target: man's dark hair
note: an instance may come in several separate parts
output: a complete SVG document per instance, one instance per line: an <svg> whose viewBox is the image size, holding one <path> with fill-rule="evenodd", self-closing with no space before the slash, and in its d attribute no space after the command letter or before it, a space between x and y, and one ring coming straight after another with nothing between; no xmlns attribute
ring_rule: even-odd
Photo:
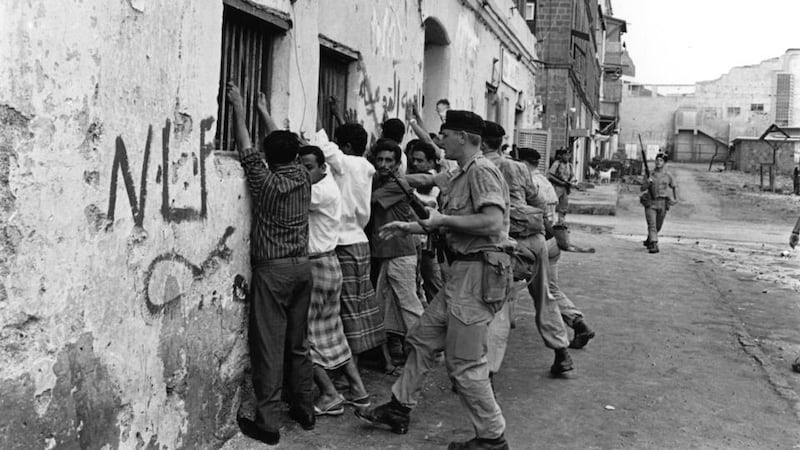
<svg viewBox="0 0 800 450"><path fill-rule="evenodd" d="M533 164L537 164L541 158L540 153L536 150L531 148L525 147L518 147L517 150L518 158L523 161L527 161Z"/></svg>
<svg viewBox="0 0 800 450"><path fill-rule="evenodd" d="M449 107L450 105L449 101L446 99L445 98L438 100L436 103L436 105L441 104L443 104Z"/></svg>
<svg viewBox="0 0 800 450"><path fill-rule="evenodd" d="M352 154L359 156L363 155L366 149L368 138L366 131L361 124L348 123L337 127L334 133L334 137L335 141L340 147L350 143Z"/></svg>
<svg viewBox="0 0 800 450"><path fill-rule="evenodd" d="M399 144L403 140L406 130L404 123L399 119L395 118L391 118L386 121L382 124L382 138L390 139L394 141Z"/></svg>
<svg viewBox="0 0 800 450"><path fill-rule="evenodd" d="M503 140L503 137L499 137L491 136L489 137L482 137L483 142L485 142L487 147L490 149L495 151L499 150Z"/></svg>
<svg viewBox="0 0 800 450"><path fill-rule="evenodd" d="M391 139L386 138L378 139L373 148L371 153L374 158L377 158L378 154L383 151L389 151L393 152L395 161L399 165L401 162L401 156L402 152L401 148L397 142Z"/></svg>
<svg viewBox="0 0 800 450"><path fill-rule="evenodd" d="M313 154L314 155L318 165L321 166L325 163L325 157L322 151L319 147L311 145L300 147L299 151L299 155L302 156Z"/></svg>
<svg viewBox="0 0 800 450"><path fill-rule="evenodd" d="M421 141L413 148L412 152L423 152L425 156L425 159L429 161L436 162L437 158L437 153L435 147L429 143Z"/></svg>
<svg viewBox="0 0 800 450"><path fill-rule="evenodd" d="M422 142L420 139L411 139L406 145L405 150L404 150L407 156L408 156L414 151L416 151L416 147Z"/></svg>
<svg viewBox="0 0 800 450"><path fill-rule="evenodd" d="M262 149L265 155L265 159L268 164L286 164L290 163L297 157L300 146L300 140L296 134L287 130L277 130L272 132L263 140Z"/></svg>

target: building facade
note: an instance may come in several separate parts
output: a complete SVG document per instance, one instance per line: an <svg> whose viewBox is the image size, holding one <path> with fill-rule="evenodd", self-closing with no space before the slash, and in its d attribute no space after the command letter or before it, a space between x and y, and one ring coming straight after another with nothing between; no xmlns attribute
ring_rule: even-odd
<svg viewBox="0 0 800 450"><path fill-rule="evenodd" d="M421 105L426 127L436 132L441 122L434 103L446 97L452 108L473 110L502 124L511 135L516 127L535 127L535 40L514 0L452 0L404 2L389 0L203 0L195 2L106 1L94 0L65 4L37 0L0 6L0 201L3 244L0 254L0 429L13 430L0 436L0 448L59 447L103 448L201 448L217 446L237 431L235 422L247 366L245 295L249 278L250 203L230 132L231 117L223 96L226 79L240 83L249 112L262 91L279 126L312 136L318 121L327 128L330 97L356 114L374 140L385 118L403 117L414 103ZM246 120L254 136L263 132L252 112Z"/></svg>
<svg viewBox="0 0 800 450"><path fill-rule="evenodd" d="M690 157L684 161L708 162L708 152L690 148L677 148L676 138L680 132L689 131L696 135L703 134L728 143L739 137L758 137L773 123L783 127L797 126L800 122L800 93L794 86L800 74L800 49L789 49L781 56L763 61L759 64L732 68L728 73L715 80L699 82L691 86L664 86L627 83L623 89L622 118L622 129L620 135L620 145L631 149L639 144L637 136L641 135L645 145L663 148L669 152L677 152L683 159L689 155L704 155L697 158Z"/></svg>
<svg viewBox="0 0 800 450"><path fill-rule="evenodd" d="M635 67L622 40L622 35L627 32L627 25L624 20L614 17L611 1L606 0L601 23L602 26L598 29L599 41L603 43L603 49L601 53L601 62L602 70L600 94L599 130L595 135L597 143L592 157L598 157L602 159L609 159L617 152L618 146L620 126L620 105L622 101L623 76L635 77Z"/></svg>

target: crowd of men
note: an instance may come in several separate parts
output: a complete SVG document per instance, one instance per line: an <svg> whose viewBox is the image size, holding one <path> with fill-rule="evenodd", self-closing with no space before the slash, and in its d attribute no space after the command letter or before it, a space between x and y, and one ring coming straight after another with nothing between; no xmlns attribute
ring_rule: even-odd
<svg viewBox="0 0 800 450"><path fill-rule="evenodd" d="M226 95L234 113L234 134L253 204L249 341L253 384L257 403L255 419L239 418L239 426L245 435L271 445L278 444L282 401L289 404L289 416L305 429L314 429L317 416L340 415L351 405L360 419L405 434L426 373L444 359L446 370L477 434L470 441L450 443L450 449L506 449L505 420L494 396L493 377L500 370L514 320L514 306L520 290L528 289L535 308L536 325L545 345L555 352L550 374L560 376L574 368L568 350L582 348L595 336L581 313L560 287L558 273L560 250L567 248L556 227L563 229L567 190L574 180L567 153L561 152L547 175L539 171L540 154L531 148L515 148L514 160L502 150L505 131L498 123L486 121L472 111L450 110L446 100L436 105L443 119L438 133L428 133L415 109L410 108L405 122L391 118L382 124L381 137L368 147L368 134L360 124L342 119L333 107L337 125L331 139L320 129L310 143L291 131L278 129L269 114L263 93L256 106L268 134L254 147L246 127L243 100L236 85L229 83ZM359 373L370 359L379 359L381 369L398 374L388 402L374 407ZM416 136L402 148L408 127Z"/></svg>

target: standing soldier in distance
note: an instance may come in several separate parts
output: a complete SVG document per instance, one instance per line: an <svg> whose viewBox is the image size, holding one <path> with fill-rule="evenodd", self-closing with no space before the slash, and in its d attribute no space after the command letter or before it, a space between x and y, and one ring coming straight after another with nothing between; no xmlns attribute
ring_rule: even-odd
<svg viewBox="0 0 800 450"><path fill-rule="evenodd" d="M645 178L642 183L641 190L646 191L651 190L652 194L649 202L645 207L645 214L648 230L648 236L644 243L650 253L659 253L658 240L658 234L661 230L668 209L678 203L678 188L677 183L672 175L665 168L668 156L660 151L656 156L655 161L655 168L649 179Z"/></svg>

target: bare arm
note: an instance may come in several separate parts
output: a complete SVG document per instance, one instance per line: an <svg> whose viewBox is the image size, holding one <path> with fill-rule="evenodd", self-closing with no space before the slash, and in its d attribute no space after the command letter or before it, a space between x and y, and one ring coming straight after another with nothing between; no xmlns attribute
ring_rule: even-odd
<svg viewBox="0 0 800 450"><path fill-rule="evenodd" d="M478 236L492 236L497 234L502 231L503 225L503 210L497 206L487 206L481 209L479 213L468 215L443 215L432 209L429 209L431 215L429 219L419 221L423 228L433 230L443 228L467 234Z"/></svg>
<svg viewBox="0 0 800 450"><path fill-rule="evenodd" d="M245 123L242 98L239 89L234 83L229 81L227 87L227 98L232 107L234 115L234 134L241 163L244 170L248 186L254 199L257 199L272 174L267 168L257 151L253 149L252 143Z"/></svg>
<svg viewBox="0 0 800 450"><path fill-rule="evenodd" d="M267 134L279 129L269 113L267 106L266 96L263 92L259 92L257 103L257 108L262 121L266 128Z"/></svg>
<svg viewBox="0 0 800 450"><path fill-rule="evenodd" d="M226 95L228 101L232 107L234 118L234 135L240 160L244 160L245 157L253 153L257 153L253 148L251 140L245 122L245 116L242 98L238 86L231 81L227 83Z"/></svg>
<svg viewBox="0 0 800 450"><path fill-rule="evenodd" d="M428 174L418 173L420 174L407 174L405 177L405 181L413 188L417 188L434 186L436 184L435 181L434 175Z"/></svg>
<svg viewBox="0 0 800 450"><path fill-rule="evenodd" d="M334 119L337 127L341 126L345 123L341 116L339 112L338 103L337 99L332 95L329 99L329 106L330 112Z"/></svg>

